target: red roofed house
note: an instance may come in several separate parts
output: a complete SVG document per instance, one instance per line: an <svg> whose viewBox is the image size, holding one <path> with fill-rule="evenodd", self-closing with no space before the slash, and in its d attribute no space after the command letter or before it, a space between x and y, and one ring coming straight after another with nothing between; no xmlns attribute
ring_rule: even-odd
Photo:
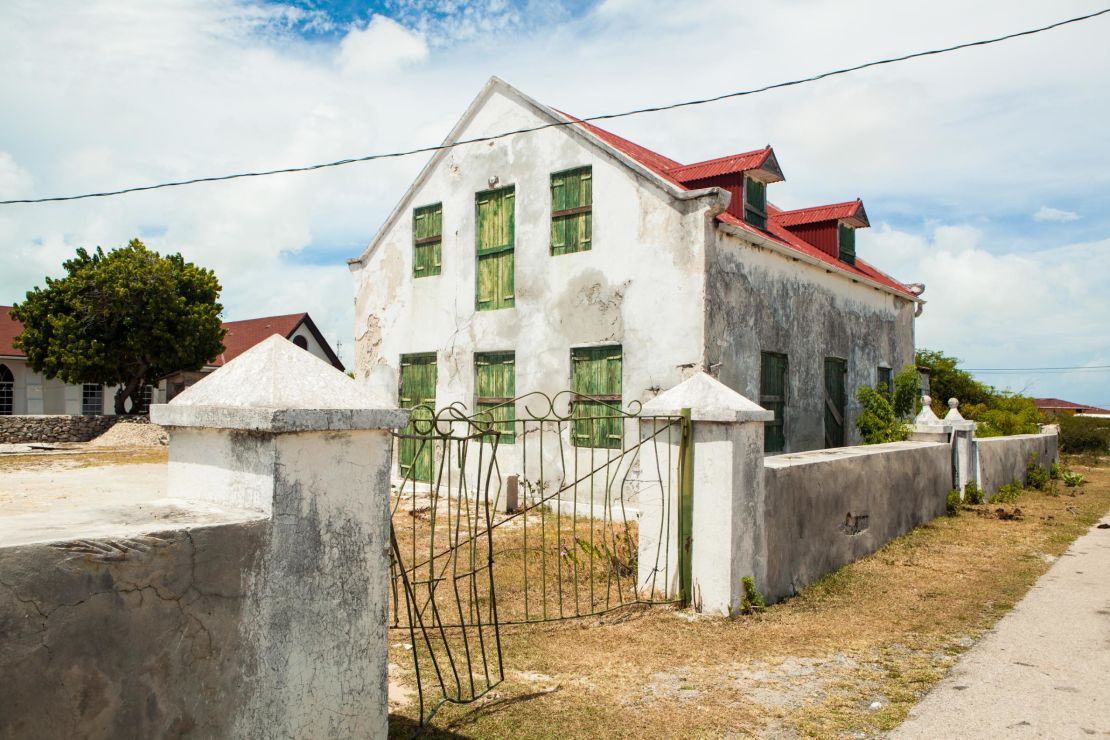
<svg viewBox="0 0 1110 740"><path fill-rule="evenodd" d="M771 146L686 165L537 102L496 78L487 84L446 139L452 142L522 129L537 130L436 152L360 257L349 262L356 277L356 352L359 374L379 386L396 388L403 403L480 404L476 390L482 377L515 396L538 390L551 394L583 384L587 375L603 386L594 391L627 403L647 400L700 368L776 413L765 434L768 452L795 451L850 444L857 439L855 389L884 382L914 359L914 320L922 308L921 287L904 284L857 257L855 232L870 225L860 200L785 211L768 202L768 189L785 178Z"/></svg>
<svg viewBox="0 0 1110 740"><path fill-rule="evenodd" d="M1037 408L1046 414L1061 415L1110 415L1110 410L1086 404L1079 404L1055 398L1035 398L1034 402Z"/></svg>
<svg viewBox="0 0 1110 740"><path fill-rule="evenodd" d="M0 414L112 414L115 388L91 384L67 385L56 379L48 380L28 367L24 353L13 346L13 340L22 330L22 325L10 317L8 306L0 306ZM199 372L180 371L164 378L157 388L147 386L147 402L168 400L188 386L273 334L279 334L341 370L343 365L307 313L292 314L225 323L224 352Z"/></svg>

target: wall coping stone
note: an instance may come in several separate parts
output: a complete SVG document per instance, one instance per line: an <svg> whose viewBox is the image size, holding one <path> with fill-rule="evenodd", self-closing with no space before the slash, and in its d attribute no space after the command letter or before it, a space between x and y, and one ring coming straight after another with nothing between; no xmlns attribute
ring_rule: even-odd
<svg viewBox="0 0 1110 740"><path fill-rule="evenodd" d="M642 411L644 415L653 416L678 415L684 409L690 409L692 421L713 422L764 422L773 420L775 412L767 410L702 371L644 404Z"/></svg>
<svg viewBox="0 0 1110 740"><path fill-rule="evenodd" d="M362 384L279 335L273 335L179 394L168 404L152 405L151 420L160 425L172 427L204 427L278 433L336 430L398 429L407 423L410 412L383 401Z"/></svg>

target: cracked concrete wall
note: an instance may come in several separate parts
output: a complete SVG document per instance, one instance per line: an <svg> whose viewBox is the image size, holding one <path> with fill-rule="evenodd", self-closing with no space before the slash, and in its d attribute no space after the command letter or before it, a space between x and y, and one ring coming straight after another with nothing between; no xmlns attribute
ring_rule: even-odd
<svg viewBox="0 0 1110 740"><path fill-rule="evenodd" d="M1027 463L1031 454L1035 454L1038 465L1047 470L1054 463L1058 462L1058 433L1053 431L1041 434L1016 435L1005 437L978 438L973 441L976 446L978 465L978 484L987 496L995 495L1000 487L1014 481L1019 481L1024 485L1028 480Z"/></svg>
<svg viewBox="0 0 1110 740"><path fill-rule="evenodd" d="M387 730L387 639L390 434L385 430L320 431L277 434L174 427L171 432L171 482L177 495L204 492L192 500L176 499L181 507L210 511L220 503L253 504L263 486L271 493L265 517L243 523L242 516L257 516L250 509L228 508L240 521L208 527L170 529L149 535L48 543L0 548L0 737L385 737ZM247 496L235 488L246 481L252 489ZM226 474L229 468L245 471L242 479Z"/></svg>
<svg viewBox="0 0 1110 740"><path fill-rule="evenodd" d="M242 699L242 667L249 661L239 634L246 600L241 575L254 567L266 536L267 522L260 521L156 533L122 540L79 540L0 549L0 726L0 737L42 738L215 737L228 735L228 723Z"/></svg>
<svg viewBox="0 0 1110 740"><path fill-rule="evenodd" d="M709 365L720 363L718 379L754 402L760 399L760 354L764 351L787 354L786 452L824 448L824 357L847 359L847 387L846 445L858 444L859 436L854 424L860 410L854 394L860 385L875 385L879 365L890 366L895 373L914 359L914 303L749 243L720 232L708 255L707 354Z"/></svg>
<svg viewBox="0 0 1110 740"><path fill-rule="evenodd" d="M769 601L781 600L843 565L871 553L890 540L945 513L947 493L952 489L951 447L948 443L922 442L901 442L837 450L771 456L764 459L765 503L766 581L762 588Z"/></svg>
<svg viewBox="0 0 1110 740"><path fill-rule="evenodd" d="M676 201L653 184L562 127L450 150L418 188L393 227L386 231L356 273L356 351L358 375L396 398L400 354L437 351L438 358L437 406L457 401L473 406L474 352L515 350L517 393L540 391L551 394L568 389L571 377L570 348L604 344L623 345L624 401L644 400L682 380L680 365L702 363L704 314L704 242L709 200ZM498 178L497 187L515 186L516 216L515 266L516 308L475 312L475 194L489 189L492 176ZM587 164L593 167L593 238L591 251L557 256L550 255L550 174ZM412 207L438 202L443 204L442 275L415 279L412 275ZM537 112L496 91L460 136L467 138L547 122Z"/></svg>

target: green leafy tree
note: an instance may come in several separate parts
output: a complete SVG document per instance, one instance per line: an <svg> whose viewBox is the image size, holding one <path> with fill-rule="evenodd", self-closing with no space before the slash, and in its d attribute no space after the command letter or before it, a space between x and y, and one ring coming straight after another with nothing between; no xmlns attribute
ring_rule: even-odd
<svg viewBox="0 0 1110 740"><path fill-rule="evenodd" d="M977 421L977 437L1002 436L1037 432L1042 416L1031 398L997 389L974 379L972 375L958 367L959 360L934 350L919 350L916 354L917 365L930 369L930 384L933 410L941 417L948 413L947 400L954 397L960 401L960 413L967 419Z"/></svg>
<svg viewBox="0 0 1110 740"><path fill-rule="evenodd" d="M23 350L31 367L49 378L60 378L64 383L120 384L114 402L116 414L124 414L130 399L132 412L138 409L141 386L175 370L198 370L222 351L221 305L217 302L221 288L213 272L184 261L180 254L161 256L135 238L127 246L106 253L99 247L92 253L79 248L74 258L64 262L65 276L59 279L46 278L46 288L35 287L12 311L12 316L23 323L24 330L15 340L15 346Z"/></svg>
<svg viewBox="0 0 1110 740"><path fill-rule="evenodd" d="M920 377L917 368L912 365L908 365L897 373L894 379L894 394L892 400L893 411L898 419L905 419L917 413L920 399Z"/></svg>

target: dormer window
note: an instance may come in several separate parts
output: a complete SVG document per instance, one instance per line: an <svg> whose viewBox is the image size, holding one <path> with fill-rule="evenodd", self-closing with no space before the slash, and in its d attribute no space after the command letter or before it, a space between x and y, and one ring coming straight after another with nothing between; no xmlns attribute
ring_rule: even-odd
<svg viewBox="0 0 1110 740"><path fill-rule="evenodd" d="M767 221L766 198L766 184L751 177L746 175L744 182L744 221L761 229L765 229Z"/></svg>
<svg viewBox="0 0 1110 740"><path fill-rule="evenodd" d="M855 265L856 259L854 234L855 230L842 222L838 224L838 258L842 261L851 265Z"/></svg>

